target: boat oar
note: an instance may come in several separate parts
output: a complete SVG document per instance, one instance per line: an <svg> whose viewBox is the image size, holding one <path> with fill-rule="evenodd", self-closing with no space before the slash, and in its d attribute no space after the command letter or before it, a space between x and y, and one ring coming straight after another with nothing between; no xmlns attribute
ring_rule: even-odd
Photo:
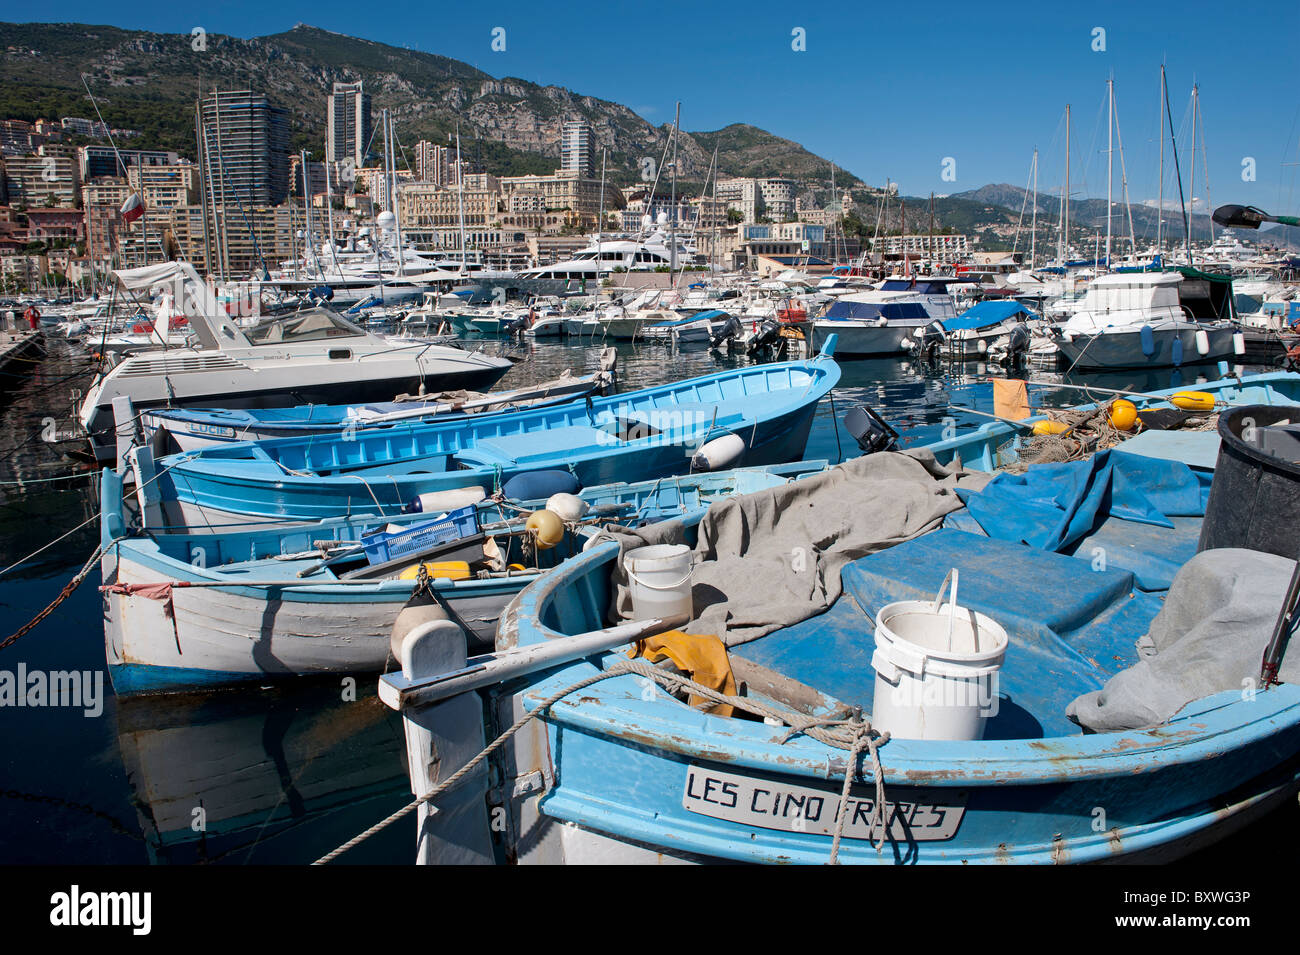
<svg viewBox="0 0 1300 955"><path fill-rule="evenodd" d="M431 676L409 679L401 671L382 675L378 689L380 699L393 709L428 704L453 696L531 674L631 643L637 640L683 626L688 620L687 615L673 615L668 617L627 623L531 645L504 650L469 658L464 667Z"/></svg>

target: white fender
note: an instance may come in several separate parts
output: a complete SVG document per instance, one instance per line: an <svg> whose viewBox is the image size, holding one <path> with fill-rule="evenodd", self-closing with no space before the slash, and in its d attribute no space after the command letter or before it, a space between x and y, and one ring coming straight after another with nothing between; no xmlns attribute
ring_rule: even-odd
<svg viewBox="0 0 1300 955"><path fill-rule="evenodd" d="M412 511L420 513L437 514L478 503L487 496L483 488L475 486L467 488L455 489L418 495L412 503Z"/></svg>
<svg viewBox="0 0 1300 955"><path fill-rule="evenodd" d="M740 436L733 434L726 434L707 442L700 447L692 458L691 467L693 471L716 471L735 467L747 449L746 442Z"/></svg>
<svg viewBox="0 0 1300 955"><path fill-rule="evenodd" d="M553 495L547 500L545 508L558 516L567 523L573 523L583 519L590 509L590 504L577 495L562 492Z"/></svg>
<svg viewBox="0 0 1300 955"><path fill-rule="evenodd" d="M1195 337L1195 344L1198 353L1203 356L1209 354L1210 348L1208 334L1204 329L1196 330Z"/></svg>

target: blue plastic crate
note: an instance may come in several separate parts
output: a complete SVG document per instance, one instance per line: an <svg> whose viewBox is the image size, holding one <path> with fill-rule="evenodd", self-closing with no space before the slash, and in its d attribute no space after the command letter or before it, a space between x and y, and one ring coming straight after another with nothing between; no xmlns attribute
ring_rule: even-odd
<svg viewBox="0 0 1300 955"><path fill-rule="evenodd" d="M407 555L421 552L438 544L457 540L476 534L478 530L477 507L472 505L450 511L445 516L408 527L400 532L388 533L382 531L362 536L361 542L370 565L380 564Z"/></svg>

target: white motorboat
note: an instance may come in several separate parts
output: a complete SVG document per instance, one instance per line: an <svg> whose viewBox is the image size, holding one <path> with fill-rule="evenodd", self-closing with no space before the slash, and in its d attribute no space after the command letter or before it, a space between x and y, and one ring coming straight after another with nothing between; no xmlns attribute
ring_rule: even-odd
<svg viewBox="0 0 1300 955"><path fill-rule="evenodd" d="M956 318L954 299L947 289L952 278L935 277L895 278L884 280L880 288L842 295L811 323L811 349L819 349L831 333L839 336L837 354L859 356L900 354L907 351L907 342L916 330L932 322Z"/></svg>
<svg viewBox="0 0 1300 955"><path fill-rule="evenodd" d="M1060 355L1072 368L1089 369L1168 367L1218 360L1244 352L1244 341L1237 336L1238 328L1230 322L1214 320L1225 306L1232 315L1231 280L1190 271L1189 276L1179 271L1114 273L1095 278L1069 319L1058 330Z"/></svg>
<svg viewBox="0 0 1300 955"><path fill-rule="evenodd" d="M218 306L210 290L187 262L172 262L111 273L120 287L129 292L146 292L160 286L171 290L179 312L187 317L194 341L184 347L149 350L130 355L93 382L78 415L98 461L111 462L117 457L115 399L129 399L132 414L155 407L222 407L234 409L285 407L307 404L341 404L391 400L396 394L463 389L487 390L510 370L510 361L416 338L398 338L369 333L325 307L311 307L265 320L251 328L242 328Z"/></svg>

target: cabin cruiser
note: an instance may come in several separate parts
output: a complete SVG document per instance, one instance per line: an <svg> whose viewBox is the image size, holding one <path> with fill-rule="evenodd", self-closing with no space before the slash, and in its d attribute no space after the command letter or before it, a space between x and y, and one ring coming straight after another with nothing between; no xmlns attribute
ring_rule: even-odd
<svg viewBox="0 0 1300 955"><path fill-rule="evenodd" d="M1230 279L1189 269L1166 272L1117 272L1095 278L1067 321L1057 330L1060 354L1072 368L1087 369L1171 367L1226 358L1244 350L1244 341L1238 338L1236 325L1224 320L1234 317Z"/></svg>
<svg viewBox="0 0 1300 955"><path fill-rule="evenodd" d="M908 339L931 322L955 318L957 314L952 295L948 292L949 277L890 277L879 288L842 295L812 322L812 349L818 349L832 333L839 336L837 354L862 356L900 354L906 352Z"/></svg>
<svg viewBox="0 0 1300 955"><path fill-rule="evenodd" d="M518 276L523 279L578 280L594 284L598 279L615 271L633 272L686 267L695 263L696 254L684 235L669 236L660 227L643 239L629 236L602 237L575 253L572 258L549 265L523 270Z"/></svg>
<svg viewBox="0 0 1300 955"><path fill-rule="evenodd" d="M150 350L131 354L93 382L78 416L99 462L112 462L116 456L114 399L129 399L133 414L155 407L220 407L237 409L392 400L396 394L462 389L487 390L512 367L509 361L415 338L393 338L367 332L333 311L319 306L272 317L251 328L241 327L218 306L212 292L187 262L171 262L113 272L113 278L124 291L146 293L159 286L171 290L178 309L187 318L193 342L185 347Z"/></svg>

